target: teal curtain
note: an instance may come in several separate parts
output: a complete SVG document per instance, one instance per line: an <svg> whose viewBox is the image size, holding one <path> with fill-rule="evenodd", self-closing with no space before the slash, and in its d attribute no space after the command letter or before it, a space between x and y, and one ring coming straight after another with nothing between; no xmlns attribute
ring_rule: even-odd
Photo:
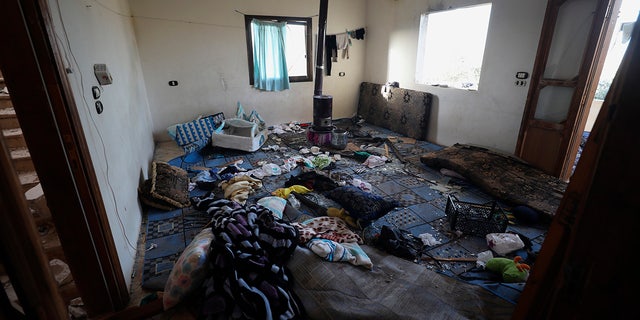
<svg viewBox="0 0 640 320"><path fill-rule="evenodd" d="M280 91L290 88L285 51L286 27L286 22L273 22L254 19L251 23L253 42L253 61L254 87L261 90L270 91Z"/></svg>

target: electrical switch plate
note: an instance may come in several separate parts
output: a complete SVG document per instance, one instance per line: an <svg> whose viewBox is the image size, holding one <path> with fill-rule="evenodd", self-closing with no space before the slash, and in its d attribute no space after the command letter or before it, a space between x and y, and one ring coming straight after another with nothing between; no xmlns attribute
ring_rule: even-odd
<svg viewBox="0 0 640 320"><path fill-rule="evenodd" d="M517 72L515 76L518 79L527 79L529 75L527 72Z"/></svg>
<svg viewBox="0 0 640 320"><path fill-rule="evenodd" d="M527 81L523 80L516 80L515 82L515 86L522 87L526 85Z"/></svg>
<svg viewBox="0 0 640 320"><path fill-rule="evenodd" d="M106 64L94 64L94 73L99 84L104 85L108 85L112 83L112 78L110 73L107 68Z"/></svg>
<svg viewBox="0 0 640 320"><path fill-rule="evenodd" d="M101 101L96 101L95 104L96 110L98 114L101 114L103 111L103 103L102 105Z"/></svg>
<svg viewBox="0 0 640 320"><path fill-rule="evenodd" d="M95 86L93 86L92 89L92 94L94 99L98 99L100 97L101 93L99 87Z"/></svg>
<svg viewBox="0 0 640 320"><path fill-rule="evenodd" d="M178 81L174 80L168 82L169 86L176 86L178 85Z"/></svg>

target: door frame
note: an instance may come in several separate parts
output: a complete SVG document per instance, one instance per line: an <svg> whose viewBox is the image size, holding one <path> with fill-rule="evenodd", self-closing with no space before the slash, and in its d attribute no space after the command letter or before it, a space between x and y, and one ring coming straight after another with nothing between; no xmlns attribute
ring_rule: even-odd
<svg viewBox="0 0 640 320"><path fill-rule="evenodd" d="M577 154L597 84L606 55L606 49L610 41L617 17L611 13L619 11L621 0L598 0L591 28L578 74L575 79L544 79L544 73L551 48L554 32L560 8L567 0L549 0L545 15L535 62L516 147L515 154L546 172L568 182L573 172L573 167ZM540 91L546 86L570 87L575 89L568 111L567 118L563 123L553 123L541 120L535 119L536 108ZM561 139L554 144L549 141L542 141L541 137ZM535 136L536 130L541 136Z"/></svg>
<svg viewBox="0 0 640 320"><path fill-rule="evenodd" d="M594 319L625 318L630 314L638 314L636 294L637 280L628 278L620 270L624 258L635 249L637 228L640 223L637 182L640 178L640 171L635 170L640 159L640 135L636 134L640 110L637 106L640 96L640 24L635 24L629 45L587 141L574 175L568 185L558 210L552 222L511 319Z"/></svg>
<svg viewBox="0 0 640 320"><path fill-rule="evenodd" d="M73 278L90 316L122 310L129 302L129 289L126 284L86 141L70 85L61 61L61 53L54 44L55 40L48 5L45 0L5 0L0 15L0 30L10 30L2 40L6 45L0 46L0 63L23 134L43 190ZM17 270L20 274L29 273L29 268ZM17 211L7 213L18 215L23 213ZM3 164L3 171L9 169Z"/></svg>

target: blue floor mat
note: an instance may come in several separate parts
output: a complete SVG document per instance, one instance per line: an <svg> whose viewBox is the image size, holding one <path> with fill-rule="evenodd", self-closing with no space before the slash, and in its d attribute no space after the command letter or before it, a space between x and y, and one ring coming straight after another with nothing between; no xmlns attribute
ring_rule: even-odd
<svg viewBox="0 0 640 320"><path fill-rule="evenodd" d="M147 212L147 218L145 252L142 283L142 287L149 290L156 290L160 291L164 290L165 285L175 262L186 247L211 219L204 213L188 208L177 209L172 211L166 211L150 208ZM197 195L199 191L194 191L191 196Z"/></svg>

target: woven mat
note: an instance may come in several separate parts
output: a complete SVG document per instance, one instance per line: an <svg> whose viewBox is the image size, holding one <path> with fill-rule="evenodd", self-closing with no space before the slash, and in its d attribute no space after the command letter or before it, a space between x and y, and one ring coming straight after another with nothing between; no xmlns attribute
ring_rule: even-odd
<svg viewBox="0 0 640 320"><path fill-rule="evenodd" d="M142 287L149 290L164 290L165 285L175 262L186 247L210 220L205 213L200 212L191 208L185 208L172 211L163 211L156 209L149 210L148 215L146 242L145 246L146 250L144 259L142 283Z"/></svg>
<svg viewBox="0 0 640 320"><path fill-rule="evenodd" d="M369 270L346 263L328 262L320 259L308 249L298 247L288 265L294 280L294 291L302 301L310 319L510 319L515 305L478 286L462 282L430 270L421 265L390 255L368 245L361 245L374 264L373 270Z"/></svg>

